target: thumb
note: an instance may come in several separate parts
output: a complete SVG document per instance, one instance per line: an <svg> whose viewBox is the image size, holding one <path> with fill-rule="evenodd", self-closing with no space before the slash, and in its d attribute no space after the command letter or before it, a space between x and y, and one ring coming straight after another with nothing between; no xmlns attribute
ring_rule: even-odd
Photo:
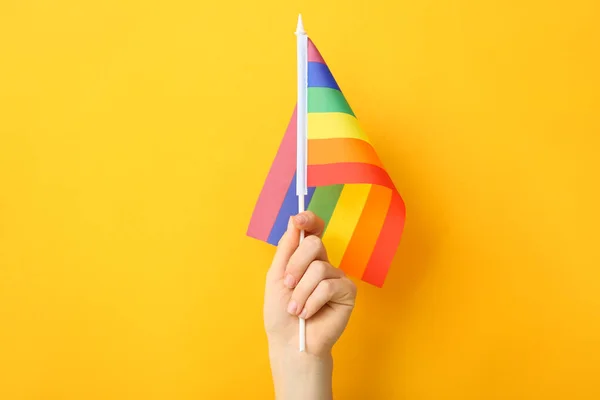
<svg viewBox="0 0 600 400"><path fill-rule="evenodd" d="M321 236L324 230L325 226L324 221L311 211L304 211L291 218L296 228L301 230L305 230L307 236L312 235Z"/></svg>

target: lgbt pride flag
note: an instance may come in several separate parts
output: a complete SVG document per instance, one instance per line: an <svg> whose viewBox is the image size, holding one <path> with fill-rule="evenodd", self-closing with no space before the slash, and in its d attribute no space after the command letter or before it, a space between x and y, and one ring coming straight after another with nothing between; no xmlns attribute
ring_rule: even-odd
<svg viewBox="0 0 600 400"><path fill-rule="evenodd" d="M308 38L308 107L307 122L308 130L307 171L308 193L305 199L307 210L312 211L326 222L323 238L331 264L340 268L347 274L377 286L382 286L399 243L405 220L405 205L348 103L323 58L312 41ZM298 213L296 189L296 110L292 117L258 199L247 233L251 237L276 245L286 229L289 217Z"/></svg>

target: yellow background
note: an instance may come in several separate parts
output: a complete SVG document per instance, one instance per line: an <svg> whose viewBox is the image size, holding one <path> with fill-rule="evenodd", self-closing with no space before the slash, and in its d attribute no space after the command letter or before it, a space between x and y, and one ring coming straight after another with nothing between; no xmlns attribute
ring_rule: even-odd
<svg viewBox="0 0 600 400"><path fill-rule="evenodd" d="M600 395L600 278L598 192L600 165L599 71L600 5L596 0L454 1L149 1L3 0L0 4L0 399L264 399L272 396L261 311L263 278L274 249L244 236L250 213L292 111L295 95L295 15L302 10L307 29L324 56L406 201L408 218L404 238L383 290L359 283L358 307L345 334L335 350L335 391L338 399L598 399Z"/></svg>

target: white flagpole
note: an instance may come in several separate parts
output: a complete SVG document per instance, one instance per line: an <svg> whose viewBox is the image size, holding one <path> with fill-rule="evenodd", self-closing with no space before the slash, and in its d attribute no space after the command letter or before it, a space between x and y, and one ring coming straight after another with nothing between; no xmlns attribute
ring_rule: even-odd
<svg viewBox="0 0 600 400"><path fill-rule="evenodd" d="M308 39L304 29L301 14L299 14L296 32L297 40L297 145L297 152L296 156L297 160L296 175L296 193L298 197L298 206L299 212L305 211L305 195L307 195L307 183L306 179L307 159L307 112L308 62L307 47ZM299 349L302 353L306 348L306 327L304 318L299 318ZM300 238L300 242L304 239L304 231L301 231Z"/></svg>

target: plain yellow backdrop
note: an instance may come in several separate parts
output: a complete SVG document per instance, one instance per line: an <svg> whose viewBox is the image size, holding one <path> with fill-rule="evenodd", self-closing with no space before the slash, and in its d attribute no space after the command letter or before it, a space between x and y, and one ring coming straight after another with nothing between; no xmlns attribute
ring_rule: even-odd
<svg viewBox="0 0 600 400"><path fill-rule="evenodd" d="M324 56L407 203L407 223L402 243L383 290L359 283L358 305L345 335L335 349L334 388L338 399L503 399L600 399L600 301L599 212L600 151L599 80L600 3L595 0L453 1L263 1L3 0L0 4L0 398L4 400L184 399L269 399L272 391L262 320L263 278L274 249L244 235L250 214L295 102L295 25L297 12L303 12L306 28Z"/></svg>

